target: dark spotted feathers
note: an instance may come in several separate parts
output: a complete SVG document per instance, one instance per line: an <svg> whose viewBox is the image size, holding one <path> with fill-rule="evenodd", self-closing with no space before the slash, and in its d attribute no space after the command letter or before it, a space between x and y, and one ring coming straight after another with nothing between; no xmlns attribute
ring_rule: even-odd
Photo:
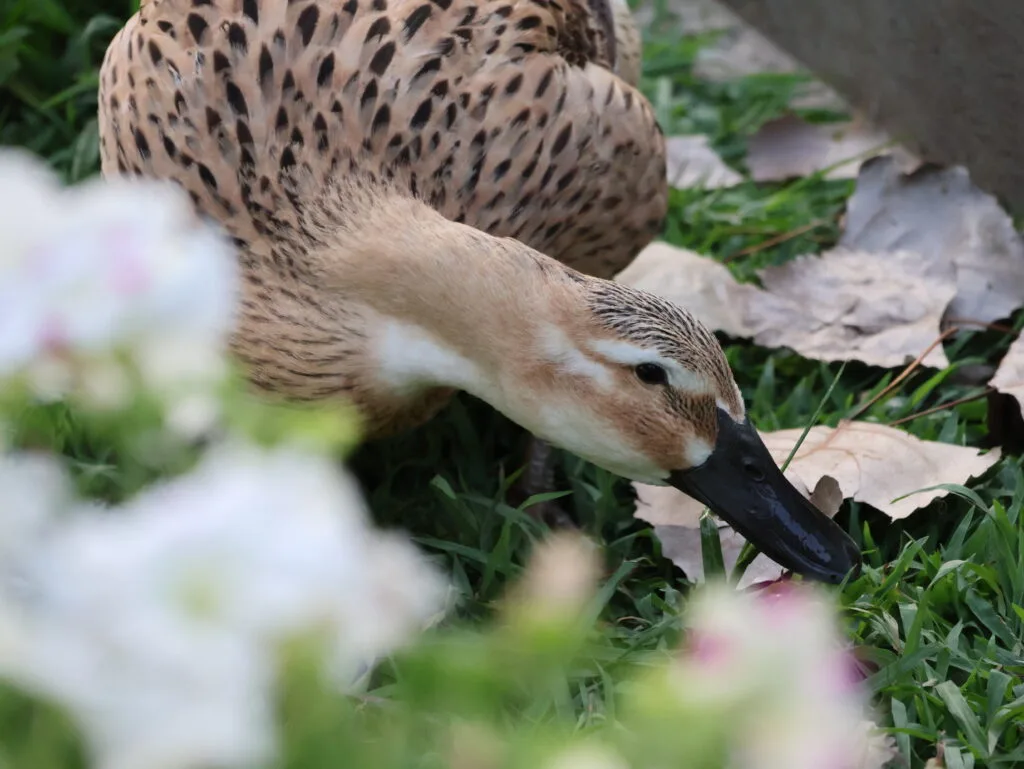
<svg viewBox="0 0 1024 769"><path fill-rule="evenodd" d="M101 72L100 103L101 149L104 171L176 179L202 212L222 222L237 239L249 244L290 239L299 223L302 206L321 202L335 176L357 171L404 180L411 192L448 217L499 236L512 236L582 271L607 277L622 269L661 228L667 197L662 137L646 99L607 70L614 58L614 24L603 0L148 0L111 43Z"/></svg>

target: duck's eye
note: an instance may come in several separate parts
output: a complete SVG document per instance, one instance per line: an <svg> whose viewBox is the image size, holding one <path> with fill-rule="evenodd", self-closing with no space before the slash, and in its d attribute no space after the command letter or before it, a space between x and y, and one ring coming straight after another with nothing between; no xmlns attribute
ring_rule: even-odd
<svg viewBox="0 0 1024 769"><path fill-rule="evenodd" d="M635 368L635 372L638 378L646 384L653 385L666 385L668 381L667 371L662 366L652 363L640 363Z"/></svg>

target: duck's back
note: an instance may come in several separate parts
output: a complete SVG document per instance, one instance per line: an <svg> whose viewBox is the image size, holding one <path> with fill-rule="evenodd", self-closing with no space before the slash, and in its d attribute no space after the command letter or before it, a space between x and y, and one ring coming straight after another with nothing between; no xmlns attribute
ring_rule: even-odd
<svg viewBox="0 0 1024 769"><path fill-rule="evenodd" d="M223 222L237 239L250 243L293 228L298 210L324 193L331 176L358 169L387 177L396 172L421 197L447 217L501 236L513 236L586 272L607 276L622 268L660 229L667 201L663 140L648 103L633 87L610 72L616 55L608 0L578 6L574 0L144 0L141 9L111 43L101 72L100 105L101 152L104 171L175 179L186 188L201 211Z"/></svg>

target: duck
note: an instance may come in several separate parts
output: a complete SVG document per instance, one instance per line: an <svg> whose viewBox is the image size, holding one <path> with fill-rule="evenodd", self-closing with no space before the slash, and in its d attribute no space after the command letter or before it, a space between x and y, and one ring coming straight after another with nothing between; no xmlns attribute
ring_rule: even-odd
<svg viewBox="0 0 1024 769"><path fill-rule="evenodd" d="M357 407L367 441L422 425L461 390L482 399L539 439L633 481L676 487L707 505L772 559L795 572L826 582L841 582L860 559L855 543L786 480L751 424L738 386L716 337L683 307L612 280L662 228L668 202L663 135L648 101L638 89L641 39L623 0L146 0L109 43L99 72L98 118L102 174L168 179L187 191L198 215L216 222L236 245L242 279L231 349L257 390L295 402L342 399Z"/></svg>

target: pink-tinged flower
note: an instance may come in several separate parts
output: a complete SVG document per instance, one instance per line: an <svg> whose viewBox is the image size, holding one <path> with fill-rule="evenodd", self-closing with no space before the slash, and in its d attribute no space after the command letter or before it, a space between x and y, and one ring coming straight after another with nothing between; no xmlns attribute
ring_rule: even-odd
<svg viewBox="0 0 1024 769"><path fill-rule="evenodd" d="M44 353L49 355L58 356L68 348L70 338L60 318L52 315L43 319L38 330L38 340L39 346Z"/></svg>
<svg viewBox="0 0 1024 769"><path fill-rule="evenodd" d="M138 253L144 250L145 246L134 241L137 234L122 226L112 227L106 238L110 244L110 275L113 288L118 294L131 295L141 294L152 285L153 276L144 261L138 258Z"/></svg>
<svg viewBox="0 0 1024 769"><path fill-rule="evenodd" d="M894 756L887 743L864 726L872 725L854 654L840 632L836 607L827 594L802 583L784 582L755 591L739 591L722 584L711 583L695 590L687 607L687 640L670 676L684 713L708 713L727 722L731 769L879 769Z"/></svg>
<svg viewBox="0 0 1024 769"><path fill-rule="evenodd" d="M842 648L834 650L834 656L831 661L826 661L825 666L827 673L825 677L826 690L835 692L837 696L853 695L860 692L860 685L864 679L861 674L859 664L851 648Z"/></svg>
<svg viewBox="0 0 1024 769"><path fill-rule="evenodd" d="M775 580L765 580L754 583L743 589L749 592L771 591L782 585L789 584L792 580L792 572L785 572Z"/></svg>
<svg viewBox="0 0 1024 769"><path fill-rule="evenodd" d="M684 648L691 660L695 662L709 672L725 669L735 657L736 647L731 638L722 634L714 634L693 628L687 637Z"/></svg>
<svg viewBox="0 0 1024 769"><path fill-rule="evenodd" d="M41 162L20 150L0 150L0 380L16 376L26 381L46 397L63 397L61 388L84 391L82 369L102 358L128 359L148 387L171 398L208 385L224 374L223 354L234 316L238 288L234 255L225 238L195 217L183 192L169 183L138 179L96 180L64 189ZM53 359L60 358L62 376L54 377ZM156 360L153 350L171 351Z"/></svg>

